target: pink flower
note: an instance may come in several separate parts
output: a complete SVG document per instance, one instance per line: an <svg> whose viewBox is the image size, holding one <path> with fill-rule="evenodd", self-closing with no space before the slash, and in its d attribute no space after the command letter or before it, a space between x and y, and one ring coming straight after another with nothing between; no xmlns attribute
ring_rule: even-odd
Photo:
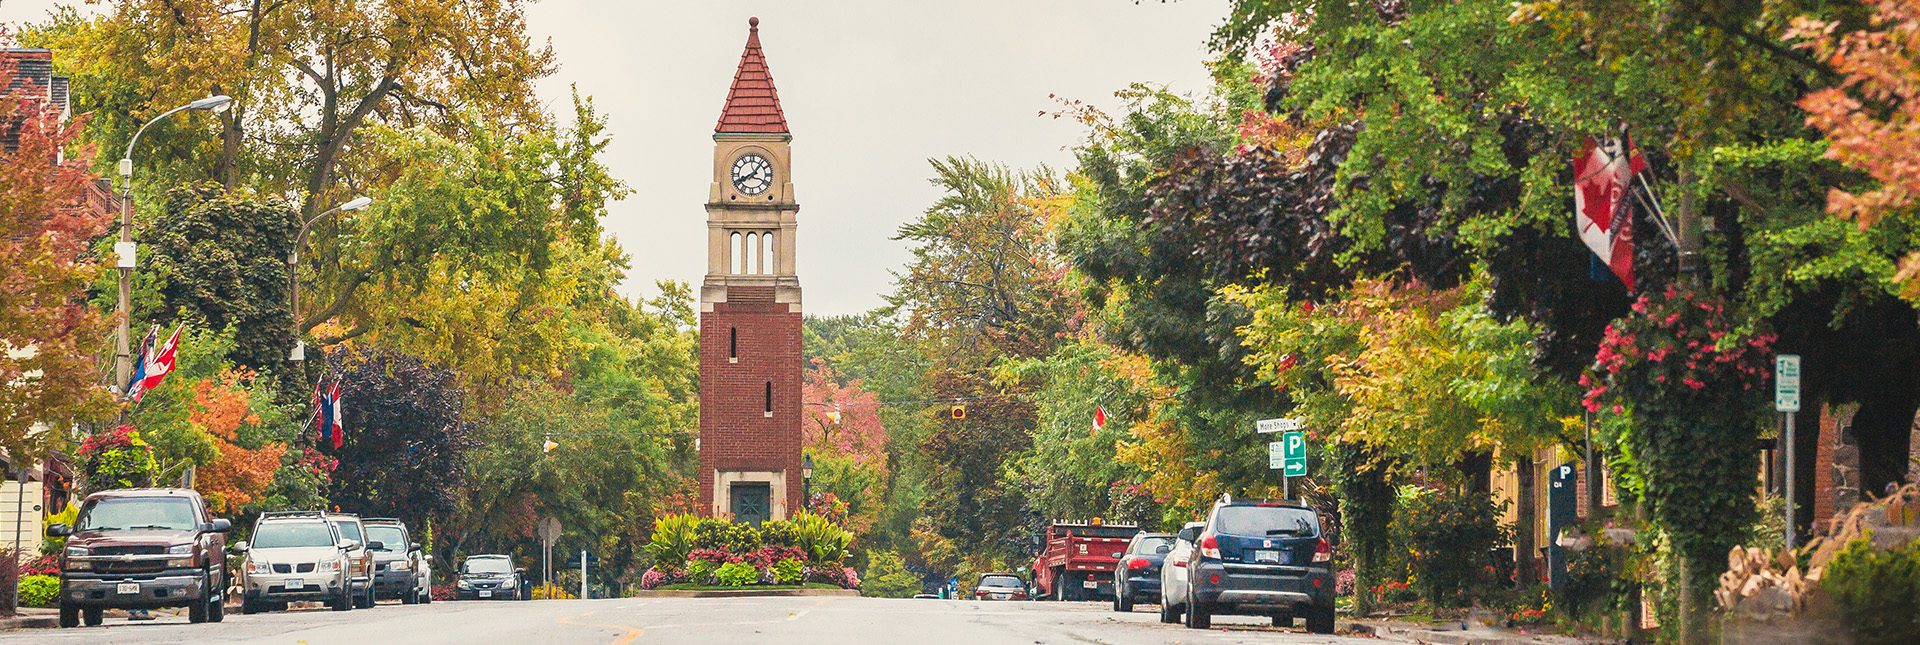
<svg viewBox="0 0 1920 645"><path fill-rule="evenodd" d="M1693 377L1685 377L1682 382L1692 389L1697 390L1703 389L1706 385L1705 383L1692 378Z"/></svg>

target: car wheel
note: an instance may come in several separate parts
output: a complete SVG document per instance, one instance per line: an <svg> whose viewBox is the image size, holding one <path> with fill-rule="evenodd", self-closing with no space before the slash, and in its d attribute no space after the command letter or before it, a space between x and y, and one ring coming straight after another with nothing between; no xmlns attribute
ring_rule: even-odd
<svg viewBox="0 0 1920 645"><path fill-rule="evenodd" d="M331 607L334 611L348 611L352 609L353 603L351 592L349 589L342 589L338 595L330 601Z"/></svg>
<svg viewBox="0 0 1920 645"><path fill-rule="evenodd" d="M370 582L365 595L365 608L371 608L377 605L378 598L375 590Z"/></svg>
<svg viewBox="0 0 1920 645"><path fill-rule="evenodd" d="M1292 627L1294 623L1294 617L1289 614L1275 614L1272 618L1272 625L1276 627Z"/></svg>
<svg viewBox="0 0 1920 645"><path fill-rule="evenodd" d="M1114 594L1114 608L1116 612L1129 613L1133 611L1135 603L1124 586L1116 582Z"/></svg>
<svg viewBox="0 0 1920 645"><path fill-rule="evenodd" d="M433 601L431 589L425 589L420 592L420 604L429 604Z"/></svg>
<svg viewBox="0 0 1920 645"><path fill-rule="evenodd" d="M400 598L402 604L407 605L417 604L419 601L419 595L416 589L402 594Z"/></svg>
<svg viewBox="0 0 1920 645"><path fill-rule="evenodd" d="M59 605L59 618L58 623L61 628L71 628L78 627L80 622L80 609L76 606L63 602Z"/></svg>
<svg viewBox="0 0 1920 645"><path fill-rule="evenodd" d="M1307 612L1306 625L1308 631L1318 634L1331 634L1335 631L1336 613L1334 607L1314 607Z"/></svg>
<svg viewBox="0 0 1920 645"><path fill-rule="evenodd" d="M209 606L207 602L202 601L191 603L188 608L189 623L204 623L208 621L208 614Z"/></svg>
<svg viewBox="0 0 1920 645"><path fill-rule="evenodd" d="M90 626L98 626L102 624L104 619L104 612L103 608L95 607L91 607L83 609L83 617L85 625Z"/></svg>
<svg viewBox="0 0 1920 645"><path fill-rule="evenodd" d="M251 615L259 612L262 610L259 605L255 601L248 599L243 599L241 606L242 615Z"/></svg>
<svg viewBox="0 0 1920 645"><path fill-rule="evenodd" d="M1181 620L1181 615L1178 610L1178 606L1168 602L1163 597L1160 612L1160 622L1168 624L1178 624Z"/></svg>
<svg viewBox="0 0 1920 645"><path fill-rule="evenodd" d="M1185 625L1192 629L1209 629L1211 625L1211 617L1210 608L1192 596L1190 591L1188 603L1185 609Z"/></svg>

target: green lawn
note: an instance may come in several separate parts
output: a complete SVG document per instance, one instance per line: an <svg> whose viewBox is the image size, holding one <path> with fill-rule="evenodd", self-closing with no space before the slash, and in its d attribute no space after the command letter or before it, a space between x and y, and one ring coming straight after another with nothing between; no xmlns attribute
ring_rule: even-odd
<svg viewBox="0 0 1920 645"><path fill-rule="evenodd" d="M685 591L725 591L819 589L839 589L839 586L826 583L807 583L803 585L756 585L742 586L704 585L688 583L677 583L659 586L656 590Z"/></svg>

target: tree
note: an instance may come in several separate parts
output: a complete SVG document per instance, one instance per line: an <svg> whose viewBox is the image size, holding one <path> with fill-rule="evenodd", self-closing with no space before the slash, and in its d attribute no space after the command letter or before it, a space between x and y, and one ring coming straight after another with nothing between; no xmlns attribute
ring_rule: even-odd
<svg viewBox="0 0 1920 645"><path fill-rule="evenodd" d="M338 450L323 446L340 461L326 497L335 504L364 514L400 518L415 526L424 526L431 520L448 518L455 510L468 478L467 453L475 446L465 398L450 370L430 365L420 358L381 348L346 351L337 361L345 442Z"/></svg>
<svg viewBox="0 0 1920 645"><path fill-rule="evenodd" d="M211 329L234 329L231 361L252 370L281 367L293 345L293 321L290 315L289 273L286 261L299 225L295 212L240 190L229 190L211 182L173 189L167 195L165 212L143 234L153 268L161 274L165 310L200 321Z"/></svg>
<svg viewBox="0 0 1920 645"><path fill-rule="evenodd" d="M88 256L88 243L107 228L110 211L87 169L92 149L82 146L69 157L62 153L76 141L84 120L61 123L58 112L36 102L0 97L0 128L17 134L17 144L0 148L0 266L6 267L7 278L0 280L0 450L15 456L43 455L77 422L103 416L110 404L98 384L93 355L106 329L101 316L88 307L84 289L100 269L98 260ZM0 68L0 87L11 87L11 72ZM36 425L49 430L35 433Z"/></svg>

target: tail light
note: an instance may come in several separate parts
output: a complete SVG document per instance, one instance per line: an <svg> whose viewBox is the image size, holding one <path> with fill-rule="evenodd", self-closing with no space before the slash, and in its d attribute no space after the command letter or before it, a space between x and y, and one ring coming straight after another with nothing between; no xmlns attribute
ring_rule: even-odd
<svg viewBox="0 0 1920 645"><path fill-rule="evenodd" d="M1175 567L1182 568L1186 568L1187 560L1173 560L1171 564Z"/></svg>
<svg viewBox="0 0 1920 645"><path fill-rule="evenodd" d="M1222 558L1218 545L1218 540L1214 535L1209 534L1202 537L1199 543L1199 549L1202 557L1217 559Z"/></svg>
<svg viewBox="0 0 1920 645"><path fill-rule="evenodd" d="M1150 562L1144 558L1134 558L1128 561L1127 568L1130 570L1142 570L1148 568Z"/></svg>
<svg viewBox="0 0 1920 645"><path fill-rule="evenodd" d="M1312 562L1317 563L1322 563L1331 562L1331 549L1330 544L1323 536L1317 542Z"/></svg>

